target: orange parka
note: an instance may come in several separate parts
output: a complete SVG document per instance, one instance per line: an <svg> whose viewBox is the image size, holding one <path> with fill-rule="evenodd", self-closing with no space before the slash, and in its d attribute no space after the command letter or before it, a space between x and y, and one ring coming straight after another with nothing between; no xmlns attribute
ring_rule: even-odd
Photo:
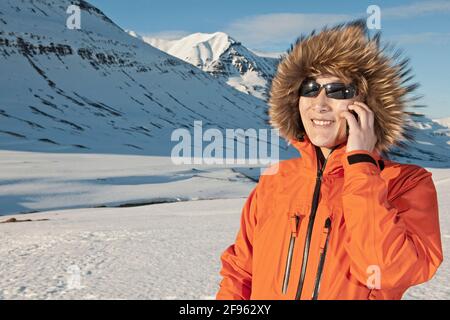
<svg viewBox="0 0 450 320"><path fill-rule="evenodd" d="M402 164L384 159L376 152L358 151L346 152L346 145L342 144L333 150L327 159L321 159L319 149L306 137L302 140L290 140L301 153L301 158L282 161L277 165L278 173L263 175L243 206L240 228L236 240L221 256L223 277L216 299L399 299L409 287L422 283L432 278L443 259L438 214L437 196L430 172L416 165Z"/></svg>

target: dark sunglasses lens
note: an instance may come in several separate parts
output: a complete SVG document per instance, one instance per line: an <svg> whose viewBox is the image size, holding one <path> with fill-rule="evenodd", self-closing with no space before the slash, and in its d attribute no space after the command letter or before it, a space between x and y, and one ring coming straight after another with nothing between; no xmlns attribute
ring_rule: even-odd
<svg viewBox="0 0 450 320"><path fill-rule="evenodd" d="M314 81L306 81L302 83L299 93L300 93L300 96L307 97L316 97L320 89L320 85L318 85L318 83Z"/></svg>
<svg viewBox="0 0 450 320"><path fill-rule="evenodd" d="M326 86L326 92L328 97L335 99L350 99L354 97L356 92L355 88L351 85L339 84L330 84Z"/></svg>

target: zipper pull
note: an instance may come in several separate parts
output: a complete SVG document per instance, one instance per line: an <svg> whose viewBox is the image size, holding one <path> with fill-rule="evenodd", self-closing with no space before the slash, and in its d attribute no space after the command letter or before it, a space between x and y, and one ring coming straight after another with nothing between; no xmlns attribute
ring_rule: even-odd
<svg viewBox="0 0 450 320"><path fill-rule="evenodd" d="M332 218L328 217L325 222L325 223L323 231L323 236L320 244L320 248L322 251L325 247L328 237L329 233L331 229L331 219Z"/></svg>
<svg viewBox="0 0 450 320"><path fill-rule="evenodd" d="M330 217L328 217L325 222L322 239L320 245L320 257L318 269L317 269L315 285L313 293L312 300L317 300L318 298L321 280L326 256L329 238L331 228L331 224L332 222Z"/></svg>
<svg viewBox="0 0 450 320"><path fill-rule="evenodd" d="M291 216L290 222L291 228L291 233L292 237L297 238L298 236L298 229L300 217L299 217L298 213L295 213L295 214Z"/></svg>
<svg viewBox="0 0 450 320"><path fill-rule="evenodd" d="M331 219L329 216L325 222L325 228L327 229L331 229Z"/></svg>
<svg viewBox="0 0 450 320"><path fill-rule="evenodd" d="M291 234L290 238L288 251L286 265L283 279L282 290L282 294L286 294L288 286L290 275L292 261L294 248L296 240L298 236L298 231L299 221L300 217L298 212L295 212L294 214L290 216L290 228Z"/></svg>

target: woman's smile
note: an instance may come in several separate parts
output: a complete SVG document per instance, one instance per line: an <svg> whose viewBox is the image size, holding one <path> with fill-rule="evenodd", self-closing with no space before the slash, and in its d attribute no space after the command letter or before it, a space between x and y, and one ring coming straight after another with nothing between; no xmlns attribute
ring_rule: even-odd
<svg viewBox="0 0 450 320"><path fill-rule="evenodd" d="M315 119L311 119L311 121L313 125L314 128L321 128L319 129L329 128L334 125L335 121L333 120L325 120Z"/></svg>

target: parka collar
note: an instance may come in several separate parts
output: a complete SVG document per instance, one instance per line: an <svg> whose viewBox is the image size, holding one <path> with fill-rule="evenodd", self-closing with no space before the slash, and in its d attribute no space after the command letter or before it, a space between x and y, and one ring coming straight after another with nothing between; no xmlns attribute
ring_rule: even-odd
<svg viewBox="0 0 450 320"><path fill-rule="evenodd" d="M316 175L318 170L317 161L317 156L316 147L309 139L305 134L302 139L290 139L289 142L300 152L302 160L301 165L302 169L307 171L309 173ZM346 149L347 143L345 142L335 147L335 149L329 154L324 171L323 172L323 176L343 176L344 171L343 164L346 160L347 154ZM370 155L378 162L381 158L380 153L374 151Z"/></svg>

